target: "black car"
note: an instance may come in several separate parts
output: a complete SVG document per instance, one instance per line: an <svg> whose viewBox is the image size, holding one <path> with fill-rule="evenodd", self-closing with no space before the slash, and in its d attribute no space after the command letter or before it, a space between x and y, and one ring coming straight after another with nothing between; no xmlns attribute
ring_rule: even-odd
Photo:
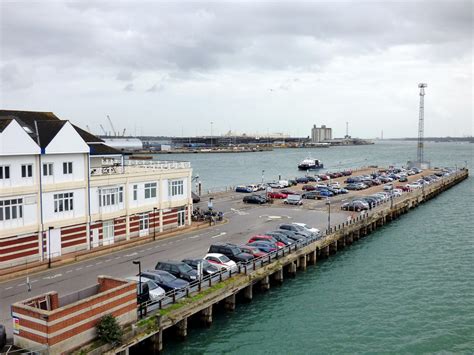
<svg viewBox="0 0 474 355"><path fill-rule="evenodd" d="M200 263L201 263L202 270L204 275L211 275L219 271L219 268L218 268L214 265L203 259L183 259L182 261L190 266L194 269L197 270L199 262Z"/></svg>
<svg viewBox="0 0 474 355"><path fill-rule="evenodd" d="M281 229L280 230L272 231L275 233L279 233L296 242L300 241L303 242L307 240L308 238L308 237L304 235L297 232Z"/></svg>
<svg viewBox="0 0 474 355"><path fill-rule="evenodd" d="M4 325L0 324L0 352L2 349L6 344L6 330Z"/></svg>
<svg viewBox="0 0 474 355"><path fill-rule="evenodd" d="M233 261L238 262L246 262L250 260L254 259L254 256L250 254L242 252L238 246L228 243L225 244L223 243L221 244L212 244L209 248L208 253L218 253L222 254L226 256Z"/></svg>
<svg viewBox="0 0 474 355"><path fill-rule="evenodd" d="M179 290L189 286L189 282L178 278L166 271L160 270L147 270L141 274L142 276L152 280L162 288L166 291L175 290Z"/></svg>
<svg viewBox="0 0 474 355"><path fill-rule="evenodd" d="M296 177L296 182L299 183L303 183L305 184L309 182L309 181L307 177L298 177L297 179Z"/></svg>
<svg viewBox="0 0 474 355"><path fill-rule="evenodd" d="M156 263L155 270L161 270L166 271L178 278L188 281L193 281L197 280L197 271L192 268L184 262L176 261L164 261Z"/></svg>
<svg viewBox="0 0 474 355"><path fill-rule="evenodd" d="M243 202L245 203L258 204L264 204L268 201L267 200L265 197L258 195L249 195L251 196L246 196L243 198Z"/></svg>

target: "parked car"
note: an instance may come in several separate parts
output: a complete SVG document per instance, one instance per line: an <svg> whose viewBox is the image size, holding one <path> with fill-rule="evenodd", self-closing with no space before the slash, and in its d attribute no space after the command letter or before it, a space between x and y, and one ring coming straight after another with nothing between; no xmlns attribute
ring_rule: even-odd
<svg viewBox="0 0 474 355"><path fill-rule="evenodd" d="M281 192L272 192L268 193L268 195L269 198L279 199L283 199L287 198L288 195Z"/></svg>
<svg viewBox="0 0 474 355"><path fill-rule="evenodd" d="M248 241L248 243L252 243L256 241L265 241L273 243L278 247L281 248L285 246L285 244L281 242L280 242L273 237L266 235L254 235L256 236L252 236Z"/></svg>
<svg viewBox="0 0 474 355"><path fill-rule="evenodd" d="M128 277L127 280L135 282L137 285L137 292L138 296L146 294L147 290L145 289L148 288L149 297L151 301L156 301L162 299L165 295L165 290L159 286L152 280L142 276L141 281L142 288L143 289L139 290L140 279L139 276L135 276L131 277ZM148 286L143 286L146 284Z"/></svg>
<svg viewBox="0 0 474 355"><path fill-rule="evenodd" d="M226 255L230 259L236 262L246 262L254 258L253 255L242 252L236 245L228 243L222 243L218 244L211 244L208 250L208 253L216 253Z"/></svg>
<svg viewBox="0 0 474 355"><path fill-rule="evenodd" d="M316 190L316 186L307 184L305 185L303 185L302 188L303 191L312 191Z"/></svg>
<svg viewBox="0 0 474 355"><path fill-rule="evenodd" d="M288 195L299 194L298 192L292 190L286 189L282 189L284 190L280 190L280 194L281 193Z"/></svg>
<svg viewBox="0 0 474 355"><path fill-rule="evenodd" d="M2 349L6 344L6 330L4 325L0 324L0 352Z"/></svg>
<svg viewBox="0 0 474 355"><path fill-rule="evenodd" d="M239 246L239 248L244 252L252 255L256 258L258 258L266 255L266 253L261 251L261 250L256 247L255 247L248 245Z"/></svg>
<svg viewBox="0 0 474 355"><path fill-rule="evenodd" d="M182 262L183 262L190 266L194 269L197 270L199 262L201 265L201 267L204 275L211 275L219 271L219 269L215 266L211 264L207 261L203 259L183 259Z"/></svg>
<svg viewBox="0 0 474 355"><path fill-rule="evenodd" d="M255 247L259 249L262 252L266 253L270 253L278 250L278 248L276 244L271 242L263 241L254 241L256 242L247 243L248 246Z"/></svg>
<svg viewBox="0 0 474 355"><path fill-rule="evenodd" d="M322 197L322 196L319 191L312 191L304 193L301 195L303 199L321 199Z"/></svg>
<svg viewBox="0 0 474 355"><path fill-rule="evenodd" d="M281 183L275 182L271 182L267 184L269 186L267 187L275 188L279 189L285 187L280 184Z"/></svg>
<svg viewBox="0 0 474 355"><path fill-rule="evenodd" d="M192 191L191 194L193 203L199 203L200 201L200 196L196 194L196 193Z"/></svg>
<svg viewBox="0 0 474 355"><path fill-rule="evenodd" d="M399 185L395 187L397 188L395 189L399 189L405 192L411 191L410 190L410 188L406 185Z"/></svg>
<svg viewBox="0 0 474 355"><path fill-rule="evenodd" d="M283 224L278 227L283 230L287 230L295 232L305 236L306 237L312 237L313 235L312 233L305 230L306 229L298 225L292 224Z"/></svg>
<svg viewBox="0 0 474 355"><path fill-rule="evenodd" d="M307 240L309 238L307 234L303 234L298 232L291 231L289 230L279 229L274 231L286 236L288 238L296 242L303 242Z"/></svg>
<svg viewBox="0 0 474 355"><path fill-rule="evenodd" d="M216 253L209 253L205 255L204 259L220 268L222 270L229 270L236 271L238 268L236 263L228 258L228 257L222 254Z"/></svg>
<svg viewBox="0 0 474 355"><path fill-rule="evenodd" d="M187 281L195 281L197 278L197 272L190 266L183 262L179 261L173 261L169 260L167 261L161 261L156 264L155 269L158 270L163 270L168 272L178 278L183 279Z"/></svg>
<svg viewBox="0 0 474 355"><path fill-rule="evenodd" d="M366 202L359 200L355 200L353 201L347 202L341 205L341 209L343 210L352 211L357 211L368 210L369 208L369 204Z"/></svg>
<svg viewBox="0 0 474 355"><path fill-rule="evenodd" d="M304 223L297 222L293 222L292 224L303 228L305 230L312 233L316 234L320 234L320 230L316 228L310 226Z"/></svg>
<svg viewBox="0 0 474 355"><path fill-rule="evenodd" d="M249 195L251 196L246 196L243 198L243 202L245 203L256 204L263 204L267 203L267 199L265 197L258 195Z"/></svg>
<svg viewBox="0 0 474 355"><path fill-rule="evenodd" d="M296 178L297 183L301 183L306 184L310 181L309 180L307 177L300 177Z"/></svg>
<svg viewBox="0 0 474 355"><path fill-rule="evenodd" d="M166 291L175 290L179 290L185 288L189 286L189 282L175 277L175 276L165 271L161 270L148 270L142 273L142 278L144 277L153 281L160 287Z"/></svg>
<svg viewBox="0 0 474 355"><path fill-rule="evenodd" d="M388 185L384 185L383 190L386 191L391 191L393 189L393 185L391 184L386 184Z"/></svg>
<svg viewBox="0 0 474 355"><path fill-rule="evenodd" d="M399 180L399 182L407 182L408 180L409 179L405 176L401 176Z"/></svg>
<svg viewBox="0 0 474 355"><path fill-rule="evenodd" d="M296 205L302 205L303 202L302 199L301 195L288 195L286 199L284 201L285 204Z"/></svg>
<svg viewBox="0 0 474 355"><path fill-rule="evenodd" d="M292 240L288 238L284 235L280 233L271 232L271 231L269 232L265 232L264 234L272 237L279 242L283 243L286 246L293 244L293 240Z"/></svg>
<svg viewBox="0 0 474 355"><path fill-rule="evenodd" d="M241 186L237 186L235 190L237 192L249 193L253 192L253 189L247 186L239 185Z"/></svg>

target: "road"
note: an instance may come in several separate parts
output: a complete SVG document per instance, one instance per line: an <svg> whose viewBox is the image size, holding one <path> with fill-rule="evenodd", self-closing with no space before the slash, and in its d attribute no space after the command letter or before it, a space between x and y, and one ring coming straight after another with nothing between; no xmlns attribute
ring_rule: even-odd
<svg viewBox="0 0 474 355"><path fill-rule="evenodd" d="M12 326L10 311L10 304L50 291L56 291L61 295L72 293L96 283L98 275L108 275L114 277L125 277L135 275L138 271L132 263L133 260L141 260L143 270L153 268L158 260L174 259L180 260L186 257L201 257L205 255L210 244L217 242L230 242L238 244L244 244L250 236L277 228L279 224L286 222L303 222L323 230L327 225L327 212L323 201L312 201L304 207L289 206L285 207L277 204L273 206L266 206L244 205L241 201L243 195L235 194L229 194L213 200L215 210L223 211L229 223L219 224L202 230L184 233L176 236L91 259L55 268L29 276L31 288L29 293L25 277L0 283L0 320L7 328L8 336L11 337ZM345 221L348 213L343 213L335 209L331 214L331 222L335 224ZM207 208L207 201L203 201L197 205L203 208Z"/></svg>

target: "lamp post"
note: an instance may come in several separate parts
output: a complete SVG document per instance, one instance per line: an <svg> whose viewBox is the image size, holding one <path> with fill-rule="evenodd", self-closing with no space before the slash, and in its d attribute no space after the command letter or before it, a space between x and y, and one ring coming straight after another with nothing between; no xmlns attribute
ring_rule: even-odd
<svg viewBox="0 0 474 355"><path fill-rule="evenodd" d="M264 176L265 170L262 170L261 181L262 185L264 182Z"/></svg>
<svg viewBox="0 0 474 355"><path fill-rule="evenodd" d="M153 226L153 239L155 242L156 238L156 215L157 207L153 207L153 214L154 212L153 221L154 221Z"/></svg>
<svg viewBox="0 0 474 355"><path fill-rule="evenodd" d="M213 123L212 121L210 122L211 128L211 143L210 141L211 145L211 149L213 146Z"/></svg>
<svg viewBox="0 0 474 355"><path fill-rule="evenodd" d="M48 229L48 268L51 268L51 237L50 235L51 231L53 228L51 225Z"/></svg>
<svg viewBox="0 0 474 355"><path fill-rule="evenodd" d="M326 204L328 207L328 226L327 228L329 233L331 226L330 219L331 207L330 209L331 204L329 198L326 199Z"/></svg>
<svg viewBox="0 0 474 355"><path fill-rule="evenodd" d="M141 261L137 260L132 261L132 264L137 265L138 265L139 273L139 295L140 313L140 317L144 316L143 315L143 312L141 296L143 291L142 288L142 284L141 265Z"/></svg>

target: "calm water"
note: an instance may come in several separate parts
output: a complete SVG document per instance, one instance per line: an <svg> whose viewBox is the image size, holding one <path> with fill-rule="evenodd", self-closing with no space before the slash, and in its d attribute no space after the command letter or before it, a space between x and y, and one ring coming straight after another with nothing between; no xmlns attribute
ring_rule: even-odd
<svg viewBox="0 0 474 355"><path fill-rule="evenodd" d="M288 354L331 353L474 353L474 249L472 223L474 219L473 196L473 177L466 181L329 259L285 282L282 286L273 288L266 294L257 294L251 303L238 305L236 312L216 314L211 329L191 328L187 341L173 345L168 343L164 347L168 353L193 354L229 353L238 354L261 353ZM238 181L252 181L258 178L262 168L273 174L296 174L295 163L307 154L308 150L280 150L270 153L205 155L192 155L188 158L210 186L231 185ZM384 143L371 146L315 150L315 154L331 166L356 166L366 162L381 164L402 164L414 154L414 143ZM473 144L432 143L427 145L427 154L435 165L464 166L464 160L473 165Z"/></svg>

